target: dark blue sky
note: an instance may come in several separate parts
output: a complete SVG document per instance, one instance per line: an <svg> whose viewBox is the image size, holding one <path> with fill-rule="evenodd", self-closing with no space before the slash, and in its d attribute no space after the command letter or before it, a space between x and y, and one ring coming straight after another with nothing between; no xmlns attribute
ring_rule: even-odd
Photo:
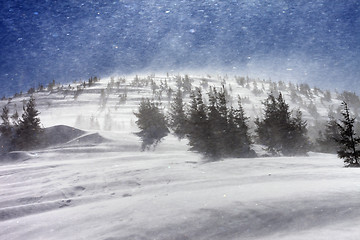
<svg viewBox="0 0 360 240"><path fill-rule="evenodd" d="M154 71L164 71L190 69L197 69L235 71L243 75L249 74L255 77L270 77L274 80L287 80L305 82L323 87L346 89L357 91L360 80L360 0L343 0L293 1L287 0L207 1L189 0L185 1L167 0L73 1L61 0L28 1L4 0L1 2L0 23L0 80L2 84L1 94L24 90L53 80L67 82L77 79L86 79L92 75L103 76L114 73L129 73L143 70Z"/></svg>

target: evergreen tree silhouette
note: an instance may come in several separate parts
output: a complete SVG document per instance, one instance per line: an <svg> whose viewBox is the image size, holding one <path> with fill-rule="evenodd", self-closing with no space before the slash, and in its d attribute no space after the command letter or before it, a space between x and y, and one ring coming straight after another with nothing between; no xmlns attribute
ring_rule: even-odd
<svg viewBox="0 0 360 240"><path fill-rule="evenodd" d="M255 153L251 148L252 141L249 132L248 122L249 118L245 115L245 112L242 106L241 99L239 95L238 100L238 109L234 109L232 108L229 113L229 128L232 129L231 125L236 127L235 128L234 130L230 130L228 134L230 135L236 133L235 140L234 140L236 144L230 150L232 154L231 155L235 157L254 157ZM234 124L231 123L231 115L235 116L234 117ZM232 141L227 141L228 144L234 144L230 142Z"/></svg>
<svg viewBox="0 0 360 240"><path fill-rule="evenodd" d="M225 145L225 139L224 137L227 125L226 115L225 119L221 112L220 113L222 107L219 100L219 94L215 88L210 88L210 92L208 93L209 97L209 104L207 108L208 120L209 130L211 134L209 134L209 139L207 139L208 145L212 144L210 151L210 155L214 158L218 158L222 156L226 152Z"/></svg>
<svg viewBox="0 0 360 240"><path fill-rule="evenodd" d="M337 153L338 147L338 141L340 138L340 133L337 121L335 119L333 116L329 116L329 119L326 124L324 132L319 132L319 137L316 141L319 147L319 151L327 153Z"/></svg>
<svg viewBox="0 0 360 240"><path fill-rule="evenodd" d="M170 128L174 131L174 133L179 139L183 139L185 137L187 130L186 131L187 125L187 119L185 111L185 105L183 102L182 92L180 88L179 88L170 106L169 113L169 124Z"/></svg>
<svg viewBox="0 0 360 240"><path fill-rule="evenodd" d="M347 103L343 101L342 105L343 107L342 114L342 118L338 124L340 132L340 138L338 141L339 145L338 156L339 158L344 159L345 167L359 167L360 163L359 162L360 152L358 144L360 143L360 138L355 136L354 127L355 118L350 117L350 112Z"/></svg>
<svg viewBox="0 0 360 240"><path fill-rule="evenodd" d="M10 123L9 114L9 110L7 106L4 106L2 110L1 118L2 120L2 124L0 126L0 130L1 136L5 137L6 138L10 138L12 130L12 127Z"/></svg>
<svg viewBox="0 0 360 240"><path fill-rule="evenodd" d="M287 142L286 147L284 150L285 155L304 155L309 151L310 147L309 140L307 136L307 122L302 119L302 112L299 110L297 110L295 116L296 117L291 118L290 121L290 130L288 134Z"/></svg>
<svg viewBox="0 0 360 240"><path fill-rule="evenodd" d="M189 131L188 135L190 150L204 154L209 160L216 160L225 157L251 157L255 156L255 152L251 148L252 141L248 132L249 129L247 123L248 118L246 117L239 99L239 108L237 109L227 107L227 101L225 88L224 87L219 90L210 87L209 98L209 105L206 107L202 99L202 95L200 89L196 89L196 92L192 92L190 97L191 101L188 117L188 127Z"/></svg>
<svg viewBox="0 0 360 240"><path fill-rule="evenodd" d="M15 143L16 149L21 150L27 150L37 146L40 142L40 140L42 129L40 125L40 118L38 117L39 113L36 108L35 99L32 95L27 103L25 108L25 105L23 109L24 111L22 117L19 121L19 124L16 130Z"/></svg>
<svg viewBox="0 0 360 240"><path fill-rule="evenodd" d="M169 133L164 115L161 111L158 104L153 102L146 98L141 100L138 112L133 113L138 119L136 122L141 131L137 135L141 137L142 141L142 150L148 149L152 146L156 146L161 140L163 138Z"/></svg>
<svg viewBox="0 0 360 240"><path fill-rule="evenodd" d="M202 96L201 90L197 87L196 90L191 92L190 96L191 100L190 107L188 115L188 133L187 135L189 140L190 150L198 152L203 154L208 157L213 157L216 152L216 150L213 145L212 136L208 119L207 113L207 109L203 101Z"/></svg>
<svg viewBox="0 0 360 240"><path fill-rule="evenodd" d="M258 118L254 121L257 127L255 131L256 131L258 138L258 142L263 145L267 146L267 150L270 151L273 155L277 154L277 151L280 150L280 140L278 136L277 117L277 104L274 95L270 94L267 99L263 103L264 107L264 116L262 121Z"/></svg>
<svg viewBox="0 0 360 240"><path fill-rule="evenodd" d="M289 110L289 105L285 101L281 93L280 92L278 98L275 98L271 93L263 103L265 107L263 120L256 119L255 123L257 126L256 131L259 143L267 146L267 150L274 155L280 154L289 155L293 155L306 154L309 148L307 134L306 122L302 120L302 115L300 110L297 111L295 117L291 117L291 113Z"/></svg>

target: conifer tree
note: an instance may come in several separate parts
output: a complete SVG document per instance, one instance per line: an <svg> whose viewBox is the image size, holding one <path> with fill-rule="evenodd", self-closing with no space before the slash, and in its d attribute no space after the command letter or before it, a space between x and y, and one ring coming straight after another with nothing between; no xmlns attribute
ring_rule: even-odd
<svg viewBox="0 0 360 240"><path fill-rule="evenodd" d="M225 151L225 139L224 137L227 123L225 115L225 119L221 112L221 107L219 99L219 94L215 88L210 88L210 92L208 93L209 97L209 105L207 109L208 119L209 130L211 134L209 134L208 144L212 144L211 154L213 158L217 158L223 155Z"/></svg>
<svg viewBox="0 0 360 240"><path fill-rule="evenodd" d="M360 138L355 136L354 127L355 118L350 117L350 112L347 103L343 102L342 104L343 108L342 113L342 118L338 124L340 132L340 138L338 141L339 145L338 156L339 158L343 159L346 167L360 167L360 152L359 148Z"/></svg>
<svg viewBox="0 0 360 240"><path fill-rule="evenodd" d="M318 145L319 149L319 151L327 153L337 153L338 147L338 142L337 142L340 138L340 134L338 124L334 117L330 115L329 114L329 119L325 127L324 132L320 131L319 135L321 135L319 137L316 141Z"/></svg>
<svg viewBox="0 0 360 240"><path fill-rule="evenodd" d="M257 127L256 131L259 143L267 146L267 150L273 154L277 154L281 153L285 155L292 155L305 154L308 149L308 144L306 122L302 120L302 115L300 111L297 111L296 116L292 118L288 106L280 93L277 99L271 93L263 104L265 107L263 120L256 119L256 123Z"/></svg>
<svg viewBox="0 0 360 240"><path fill-rule="evenodd" d="M276 126L277 132L272 134L276 134L276 140L278 143L279 151L286 155L293 155L294 147L296 143L297 137L297 127L295 121L297 120L291 118L291 114L289 110L289 105L285 101L281 93L280 92L277 101L277 109L275 118L277 119ZM300 116L301 118L301 111Z"/></svg>
<svg viewBox="0 0 360 240"><path fill-rule="evenodd" d="M244 109L243 109L240 96L238 98L238 109L234 109L234 119L235 125L237 128L236 133L237 131L238 137L238 146L235 146L234 152L236 157L254 157L255 153L251 148L252 141L249 132L248 122L249 118L245 115Z"/></svg>
<svg viewBox="0 0 360 240"><path fill-rule="evenodd" d="M189 143L191 150L199 152L203 154L211 160L216 160L223 157L251 157L256 155L250 148L251 142L250 136L248 132L247 119L239 99L239 109L229 108L227 106L227 101L225 89L223 88L219 91L214 88L210 88L209 97L209 105L206 107L203 102L200 89L196 89L196 92L191 92L191 104L189 109L188 124L189 134L188 132Z"/></svg>
<svg viewBox="0 0 360 240"><path fill-rule="evenodd" d="M153 102L146 98L141 100L138 112L133 113L138 119L136 122L141 131L137 135L141 137L142 141L142 150L148 149L152 146L156 146L161 140L164 137L169 133L164 115L161 111L158 104Z"/></svg>
<svg viewBox="0 0 360 240"><path fill-rule="evenodd" d="M25 105L23 109L22 119L20 119L19 124L16 130L15 143L16 148L20 150L27 150L34 147L40 143L40 137L41 131L40 120L38 116L40 114L36 108L35 99L32 95L27 103L25 108Z"/></svg>
<svg viewBox="0 0 360 240"><path fill-rule="evenodd" d="M217 93L216 98L217 102L217 106L219 114L219 118L217 122L218 126L217 127L217 134L215 137L215 142L217 143L220 156L226 156L229 152L228 148L228 144L226 140L226 138L228 127L228 109L227 105L228 101L227 98L227 94L224 85L223 85L221 89Z"/></svg>
<svg viewBox="0 0 360 240"><path fill-rule="evenodd" d="M264 116L263 120L260 120L259 118L255 120L255 124L257 125L256 131L258 138L258 142L263 145L267 146L267 150L271 152L272 154L276 154L280 147L279 148L280 143L280 139L278 139L277 130L278 130L277 123L277 105L275 97L271 94L270 94L263 104L265 108L264 109Z"/></svg>
<svg viewBox="0 0 360 240"><path fill-rule="evenodd" d="M0 126L0 154L4 152L8 152L12 147L11 148L11 143L13 136L13 126L11 126L9 118L9 110L7 106L6 105L3 109L1 116L2 122Z"/></svg>
<svg viewBox="0 0 360 240"><path fill-rule="evenodd" d="M290 121L290 130L288 134L287 143L283 153L286 155L304 155L307 153L310 148L309 140L307 136L307 122L303 120L302 119L302 112L299 110L297 110L295 116L296 117L291 118Z"/></svg>
<svg viewBox="0 0 360 240"><path fill-rule="evenodd" d="M232 157L255 157L255 152L251 148L252 141L248 131L249 129L248 124L247 126L248 117L246 117L242 106L240 97L239 96L238 105L238 110L231 107L228 113L228 128L226 132L227 156Z"/></svg>
<svg viewBox="0 0 360 240"><path fill-rule="evenodd" d="M213 146L214 142L210 140L212 140L211 132L208 119L207 113L207 109L203 101L201 91L198 87L196 90L191 92L190 96L191 100L188 116L188 134L187 134L189 141L189 145L191 146L190 150L199 152L204 154L205 156L212 157L214 156L216 150Z"/></svg>
<svg viewBox="0 0 360 240"><path fill-rule="evenodd" d="M4 106L2 110L1 118L2 120L2 124L0 126L0 130L1 136L3 136L7 138L9 138L11 134L12 130L12 129L9 118L9 110L7 106Z"/></svg>
<svg viewBox="0 0 360 240"><path fill-rule="evenodd" d="M179 139L183 139L185 137L187 130L186 132L187 124L187 119L185 111L185 105L183 102L182 92L180 88L179 88L170 106L169 113L169 124L170 128L174 131L174 133Z"/></svg>

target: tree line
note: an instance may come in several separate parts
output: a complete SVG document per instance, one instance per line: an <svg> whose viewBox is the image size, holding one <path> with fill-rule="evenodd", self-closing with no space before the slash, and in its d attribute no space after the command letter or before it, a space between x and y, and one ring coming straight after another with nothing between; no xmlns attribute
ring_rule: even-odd
<svg viewBox="0 0 360 240"><path fill-rule="evenodd" d="M190 93L190 103L184 103L182 91L179 89L174 97L167 114L164 113L159 106L147 99L141 100L139 111L135 114L138 119L137 124L141 130L140 134L145 136L147 126L152 126L150 132L156 132L155 127L161 133L155 142L143 141L145 146L157 143L169 132L169 127L179 139L187 138L189 142L190 150L201 153L205 156L211 159L217 159L225 157L256 157L255 151L252 148L252 144L256 142L266 146L267 150L274 155L283 155L290 156L302 154L306 154L309 148L309 142L307 135L306 122L302 120L302 113L298 110L293 115L281 94L281 92L277 98L271 93L263 103L264 107L264 116L255 120L256 129L255 130L256 136L252 137L250 133L249 122L249 117L247 117L242 105L240 96L238 96L237 107L229 106L228 100L229 96L224 86L220 89L212 88L206 93L208 98L204 98L201 89L197 88ZM150 110L146 114L141 110L146 103ZM209 102L205 105L205 99Z"/></svg>
<svg viewBox="0 0 360 240"><path fill-rule="evenodd" d="M135 114L138 119L136 123L141 130L138 134L143 140L142 150L156 146L170 131L180 139L188 138L189 150L200 153L212 160L229 157L256 157L256 153L252 148L254 142L263 145L271 156L286 156L305 155L314 148L307 135L307 123L304 121L300 110L290 110L281 93L276 97L271 92L263 102L263 117L255 119L254 135L250 135L249 120L243 108L240 96L238 96L237 107L229 106L227 90L223 87L219 89L211 88L206 94L208 98L204 98L201 89L197 88L190 93L190 99L189 103L184 103L183 93L179 88L173 99L167 112L162 108L161 104L149 99L142 99L139 109ZM356 136L354 129L355 118L351 117L347 104L343 102L342 119L337 120L330 118L324 131L316 141L320 152L337 152L338 156L344 160L345 166L350 167L360 167L360 138Z"/></svg>

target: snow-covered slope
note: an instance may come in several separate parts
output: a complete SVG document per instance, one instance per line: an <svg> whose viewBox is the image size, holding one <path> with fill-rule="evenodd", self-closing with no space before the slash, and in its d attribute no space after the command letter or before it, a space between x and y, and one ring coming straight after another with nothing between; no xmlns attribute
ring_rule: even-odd
<svg viewBox="0 0 360 240"><path fill-rule="evenodd" d="M165 109L169 103L165 90L160 97L160 87L166 84L176 90L176 76L147 78L143 76L138 79L148 79L148 87L142 87L131 77L116 86L117 78L105 101L101 96L102 89L106 89L111 79L104 79L90 87L86 87L78 97L74 97L78 83L60 90L38 92L34 94L44 127L63 125L82 129L66 139L69 134L59 135L64 141L56 140L51 146L34 151L13 153L0 161L0 239L305 239L357 239L360 231L355 223L360 221L360 198L358 192L360 181L358 169L343 168L343 163L334 155L310 153L308 157L290 157L243 159L227 159L216 162L208 162L198 154L187 151L188 147L185 140L180 141L169 134L153 151L139 152L141 142L134 132L138 131L133 113L142 97L161 98ZM242 87L234 77L193 76L192 86L218 86L225 85L233 97L240 93L247 114L253 118L261 115L261 101L265 99L268 91L274 90L274 84L268 81L250 81ZM332 98L325 100L325 92L310 90L311 96L307 97L299 95L298 102L292 102L289 83L283 86L277 85L278 90L282 91L291 108L301 108L310 125L315 126L319 119L326 120L328 108L336 109L340 101L335 93L331 93ZM22 101L27 95L1 102L1 106L7 103L12 112L16 107L21 114ZM317 108L317 120L307 111L307 107L312 101ZM58 126L47 131L66 132L71 128ZM127 94L126 103L118 97L123 93ZM151 79L155 82L154 93L151 88ZM263 91L254 91L255 86Z"/></svg>
<svg viewBox="0 0 360 240"><path fill-rule="evenodd" d="M191 75L188 79L191 84L184 84L187 75L170 75L164 76L144 75L142 76L115 77L103 79L89 87L84 87L82 82L65 85L54 85L52 92L42 91L34 93L41 115L41 121L45 127L61 124L72 126L87 130L89 129L102 130L106 129L104 120L111 117L112 123L112 130L136 130L134 111L136 110L141 98L146 97L161 101L166 111L172 95L177 89L179 80L183 82L182 89L200 87L205 97L210 87L225 87L229 95L229 105L237 106L237 96L241 97L246 113L252 120L261 116L263 107L262 103L267 97L270 92L276 95L281 92L292 110L300 109L303 114L303 118L308 121L308 127L319 130L319 125L328 120L328 114L330 113L336 116L342 100L350 99L349 92L341 93L315 88L311 88L306 84L296 84L266 80L255 79L247 77L229 76ZM0 100L0 106L8 105L13 112L16 108L21 113L24 99L30 98L28 93L8 100ZM348 101L356 115L360 110L360 99L355 95L355 100ZM121 99L121 95L127 95L126 99ZM187 94L184 101L189 100ZM103 93L105 98L100 97ZM355 104L359 101L359 105Z"/></svg>

